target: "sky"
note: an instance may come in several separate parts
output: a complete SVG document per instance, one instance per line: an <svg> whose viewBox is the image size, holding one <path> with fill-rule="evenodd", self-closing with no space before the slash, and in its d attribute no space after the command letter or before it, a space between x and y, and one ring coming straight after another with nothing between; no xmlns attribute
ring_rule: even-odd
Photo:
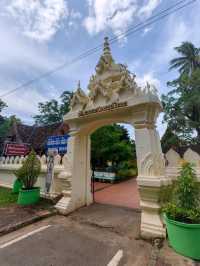
<svg viewBox="0 0 200 266"><path fill-rule="evenodd" d="M0 0L0 95L15 88L26 81L36 78L44 73L53 69L62 64L71 60L87 50L101 44L105 36L112 38L121 34L131 26L143 21L158 12L177 2L172 0L46 0ZM117 40L111 47L113 56L117 63L127 64L129 70L136 74L138 83L144 85L147 80L156 86L160 95L168 92L170 88L166 87L166 82L174 79L177 75L176 71L169 71L169 61L177 55L173 47L179 46L184 41L189 41L200 47L200 36L199 32L200 18L200 0L182 10L156 23L146 27L136 33ZM38 103L58 98L64 90L75 91L79 79L82 89L86 90L90 76L94 73L95 67L101 54L100 51L72 65L68 65L52 75L34 83L2 99L7 103L8 107L3 111L4 115L15 115L21 118L22 123L33 124L33 116L38 113ZM164 133L166 125L162 123L162 113L157 124L160 135ZM128 127L130 134L132 134L130 127Z"/></svg>

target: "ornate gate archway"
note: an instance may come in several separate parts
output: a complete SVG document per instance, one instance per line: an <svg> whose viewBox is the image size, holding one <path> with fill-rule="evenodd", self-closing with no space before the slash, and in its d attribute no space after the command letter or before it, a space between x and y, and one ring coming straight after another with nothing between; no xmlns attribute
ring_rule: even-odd
<svg viewBox="0 0 200 266"><path fill-rule="evenodd" d="M60 212L66 214L73 211L82 206L92 204L91 183L90 156L90 134L98 128L104 125L117 122L130 124L134 126L137 158L138 172L137 180L139 187L141 201L140 203L142 211L141 220L141 232L142 236L147 238L154 237L161 237L165 236L165 231L159 213L159 194L161 187L168 182L164 175L164 161L159 136L156 130L156 120L162 108L155 86L148 84L143 89L136 84L135 76L128 71L127 67L121 64L116 64L111 54L108 39L109 38L105 38L103 53L96 67L96 73L91 77L88 87L89 93L87 96L80 87L80 82L71 102L71 110L64 118L70 127L70 137L68 145L68 157L70 166L68 168L68 177L71 176L71 191L65 192L63 197L56 206Z"/></svg>

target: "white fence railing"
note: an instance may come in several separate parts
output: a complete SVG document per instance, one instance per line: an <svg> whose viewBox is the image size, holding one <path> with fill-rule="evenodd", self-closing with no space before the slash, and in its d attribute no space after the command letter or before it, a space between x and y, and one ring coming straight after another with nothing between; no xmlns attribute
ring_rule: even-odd
<svg viewBox="0 0 200 266"><path fill-rule="evenodd" d="M0 157L0 165L17 164L22 164L24 160L25 160L27 156L23 157L25 156L4 156ZM58 154L54 157L54 165L61 165L62 163L61 161L62 157ZM46 155L39 156L39 155L37 156L40 161L42 166L46 165L47 163L47 159Z"/></svg>
<svg viewBox="0 0 200 266"><path fill-rule="evenodd" d="M70 181L69 180L71 179L69 166L70 164L66 153L62 158L59 154L54 157L54 174L51 187L50 189L50 193L48 193L48 196L53 197L60 194L63 190L67 188L68 189ZM19 169L26 158L27 157L21 156L4 156L0 157L0 186L8 187L12 187L14 182L16 178L15 173L14 175L15 170ZM40 156L38 156L39 161L40 159L41 165L41 173L38 178L38 180L36 184L36 186L40 186L42 195L47 195L47 193L45 193L45 185L47 170L47 157L44 155Z"/></svg>

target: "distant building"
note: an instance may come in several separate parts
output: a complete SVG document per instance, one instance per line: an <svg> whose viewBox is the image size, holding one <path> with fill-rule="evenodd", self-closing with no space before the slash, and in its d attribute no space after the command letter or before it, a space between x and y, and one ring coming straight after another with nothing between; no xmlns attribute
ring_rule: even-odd
<svg viewBox="0 0 200 266"><path fill-rule="evenodd" d="M45 150L47 139L50 136L64 135L68 133L69 129L68 125L63 122L58 122L60 123L55 123L50 125L44 126L38 126L34 125L32 126L26 125L19 123L13 123L13 124L7 135L8 136L4 139L4 143L5 141L19 143L25 143L30 144L30 145L38 154L42 154L45 153Z"/></svg>

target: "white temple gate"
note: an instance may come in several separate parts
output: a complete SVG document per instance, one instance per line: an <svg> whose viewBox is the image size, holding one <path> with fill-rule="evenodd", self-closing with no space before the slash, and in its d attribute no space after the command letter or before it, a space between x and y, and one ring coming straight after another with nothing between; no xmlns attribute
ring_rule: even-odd
<svg viewBox="0 0 200 266"><path fill-rule="evenodd" d="M91 204L93 200L91 190L90 148L90 135L98 128L105 125L113 123L127 123L131 125L135 128L135 136L138 172L137 183L138 182L141 201L140 203L142 212L141 219L141 235L146 238L157 237L165 237L165 230L159 212L160 208L159 201L159 193L163 185L167 185L167 180L164 175L165 166L158 133L155 125L158 114L163 110L155 87L149 84L143 89L136 84L135 75L131 74L125 65L120 64L116 64L111 54L108 39L109 38L105 38L103 53L96 67L96 73L91 78L88 86L89 94L87 95L80 87L80 83L72 99L70 112L65 115L64 119L70 128L70 137L68 145L68 154L69 166L66 174L66 178L71 178L71 185L68 191L64 191L64 197L57 203L56 207L61 213L66 214L71 212L82 206Z"/></svg>

